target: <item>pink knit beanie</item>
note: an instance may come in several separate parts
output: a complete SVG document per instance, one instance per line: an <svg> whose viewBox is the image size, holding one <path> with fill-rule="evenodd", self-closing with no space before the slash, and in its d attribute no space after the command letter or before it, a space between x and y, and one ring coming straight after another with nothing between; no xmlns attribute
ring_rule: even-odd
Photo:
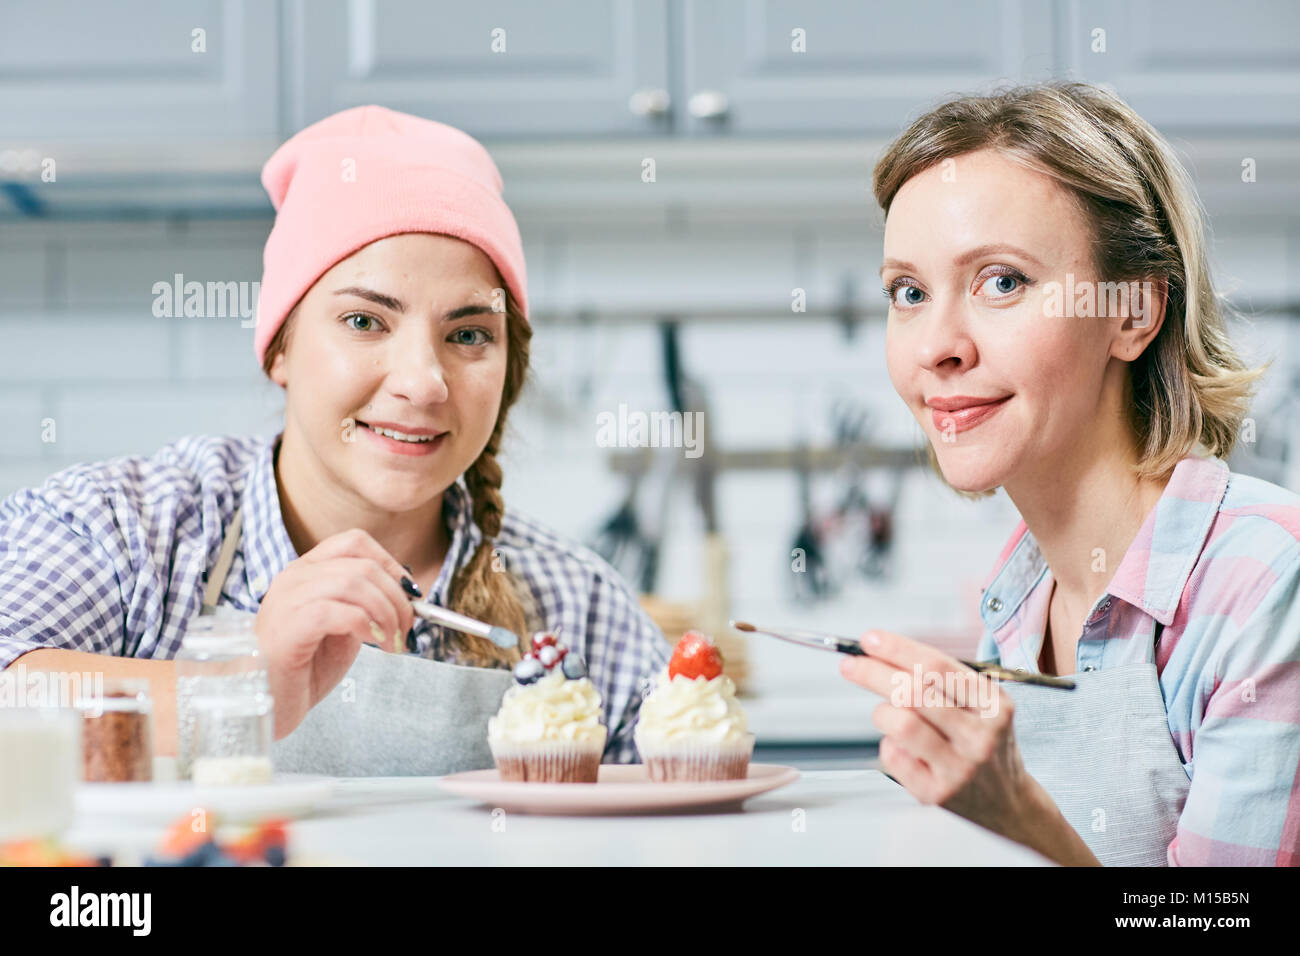
<svg viewBox="0 0 1300 956"><path fill-rule="evenodd" d="M261 180L278 214L264 249L264 270L259 294L254 343L259 365L273 336L301 297L332 266L374 240L401 233L424 232L450 235L476 245L492 260L522 313L527 316L525 260L518 226L502 198L503 183L491 156L474 138L447 125L372 105L343 110L302 130L277 149L262 169Z"/></svg>

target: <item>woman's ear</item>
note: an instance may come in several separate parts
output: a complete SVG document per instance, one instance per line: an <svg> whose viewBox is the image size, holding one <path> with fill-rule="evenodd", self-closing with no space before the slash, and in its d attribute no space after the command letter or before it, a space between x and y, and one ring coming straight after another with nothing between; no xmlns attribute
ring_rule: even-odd
<svg viewBox="0 0 1300 956"><path fill-rule="evenodd" d="M273 360L269 375L272 380L283 388L287 388L287 375L285 369L285 353L283 349L276 354Z"/></svg>
<svg viewBox="0 0 1300 956"><path fill-rule="evenodd" d="M1135 280L1128 283L1127 306L1111 353L1125 361L1133 361L1140 357L1157 335L1164 320L1168 297L1168 282L1165 278Z"/></svg>

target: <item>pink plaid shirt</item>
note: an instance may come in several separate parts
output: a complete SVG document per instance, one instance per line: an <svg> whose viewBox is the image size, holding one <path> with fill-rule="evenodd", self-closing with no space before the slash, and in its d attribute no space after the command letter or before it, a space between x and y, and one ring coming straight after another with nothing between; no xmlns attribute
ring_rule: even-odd
<svg viewBox="0 0 1300 956"><path fill-rule="evenodd" d="M1159 622L1163 627L1154 657L1171 735L1192 783L1167 857L1170 865L1300 865L1300 496L1257 478L1231 472L1222 460L1187 456L1176 466L1172 478L1084 624L1077 651L1077 672L1140 662ZM984 590L981 609L985 627L977 657L1036 672L1047 623L1052 575L1023 520L1005 547Z"/></svg>

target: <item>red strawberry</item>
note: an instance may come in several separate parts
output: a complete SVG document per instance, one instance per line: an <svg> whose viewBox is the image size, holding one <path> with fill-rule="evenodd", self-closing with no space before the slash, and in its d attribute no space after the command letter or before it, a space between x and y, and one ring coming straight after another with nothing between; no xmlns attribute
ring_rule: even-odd
<svg viewBox="0 0 1300 956"><path fill-rule="evenodd" d="M687 631L682 636L675 648L669 664L668 671L670 679L680 674L692 679L702 677L712 680L723 673L723 657L719 650L703 635L694 631Z"/></svg>

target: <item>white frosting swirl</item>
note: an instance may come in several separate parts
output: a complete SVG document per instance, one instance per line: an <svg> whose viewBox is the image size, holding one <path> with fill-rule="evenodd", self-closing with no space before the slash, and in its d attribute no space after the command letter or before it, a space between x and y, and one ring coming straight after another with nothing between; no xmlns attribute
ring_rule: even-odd
<svg viewBox="0 0 1300 956"><path fill-rule="evenodd" d="M655 687L642 703L635 733L636 739L652 745L671 740L705 740L713 742L736 742L744 739L748 731L747 718L736 697L734 682L724 674L710 680L703 677L691 678L678 674L670 680L665 668L660 674Z"/></svg>
<svg viewBox="0 0 1300 956"><path fill-rule="evenodd" d="M599 693L588 678L567 679L558 668L530 685L515 684L505 691L500 711L488 720L488 736L491 741L514 743L552 741L604 742L605 728L601 723L602 709Z"/></svg>

